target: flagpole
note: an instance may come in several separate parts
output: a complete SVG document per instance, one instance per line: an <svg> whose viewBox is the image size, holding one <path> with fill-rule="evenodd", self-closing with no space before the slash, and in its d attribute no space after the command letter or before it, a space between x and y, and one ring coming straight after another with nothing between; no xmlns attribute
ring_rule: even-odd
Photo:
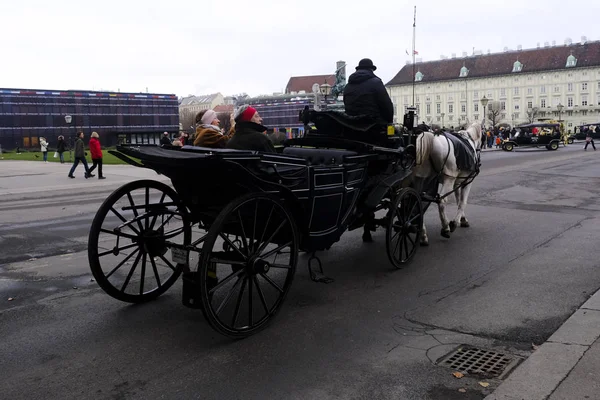
<svg viewBox="0 0 600 400"><path fill-rule="evenodd" d="M415 101L415 86L416 82L415 73L415 46L416 24L416 4L414 7L414 11L413 32L413 44L412 48L413 66L413 70L412 74L413 78L413 93L412 106L416 108Z"/></svg>

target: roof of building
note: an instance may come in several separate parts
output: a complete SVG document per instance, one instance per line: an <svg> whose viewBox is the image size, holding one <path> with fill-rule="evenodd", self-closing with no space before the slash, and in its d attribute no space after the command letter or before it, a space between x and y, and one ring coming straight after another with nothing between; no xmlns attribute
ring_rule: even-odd
<svg viewBox="0 0 600 400"><path fill-rule="evenodd" d="M594 41L568 45L528 49L498 53L440 60L425 62L419 62L414 65L415 74L413 74L413 64L407 64L385 85L389 86L407 84L412 84L416 71L422 74L420 82L432 82L466 78L460 76L461 69L464 65L468 71L466 79L525 73L583 68L587 67L600 66L600 41ZM576 60L575 65L567 67L567 61L572 54ZM521 68L514 66L518 60Z"/></svg>
<svg viewBox="0 0 600 400"><path fill-rule="evenodd" d="M233 104L222 104L224 105L219 105L215 106L213 110L218 113L226 112L227 113L231 113L233 112L235 107L234 106Z"/></svg>
<svg viewBox="0 0 600 400"><path fill-rule="evenodd" d="M302 76L290 77L285 90L286 93L305 91L307 93L312 93L312 87L316 82L320 85L326 83L333 86L336 80L335 74L331 74L327 75L322 75Z"/></svg>
<svg viewBox="0 0 600 400"><path fill-rule="evenodd" d="M211 103L219 94L220 93L215 93L213 94L196 96L192 95L185 97L182 98L179 104L183 106L197 104L202 104Z"/></svg>
<svg viewBox="0 0 600 400"><path fill-rule="evenodd" d="M148 98L165 98L174 99L177 97L173 94L141 93L122 92L102 91L78 90L59 90L37 89L0 88L0 94L7 95L61 95L63 96L68 95L82 97L80 96L95 97L125 97Z"/></svg>

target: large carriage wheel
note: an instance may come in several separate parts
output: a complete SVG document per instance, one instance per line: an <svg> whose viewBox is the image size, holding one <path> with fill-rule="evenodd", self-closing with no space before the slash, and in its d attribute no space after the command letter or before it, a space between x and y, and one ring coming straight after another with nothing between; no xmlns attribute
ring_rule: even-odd
<svg viewBox="0 0 600 400"><path fill-rule="evenodd" d="M275 315L281 306L290 288L296 270L299 242L298 235L293 217L286 207L278 198L262 193L250 193L231 202L220 213L210 228L203 247L198 272L203 312L211 326L222 334L235 338L241 338L249 336L264 328ZM230 240L232 234L238 237L239 241ZM223 241L228 245L223 247Z"/></svg>
<svg viewBox="0 0 600 400"><path fill-rule="evenodd" d="M418 248L423 224L423 206L419 195L413 188L403 188L396 193L392 198L392 203L388 213L388 223L386 235L386 248L389 260L396 268L400 268L411 260L416 253Z"/></svg>
<svg viewBox="0 0 600 400"><path fill-rule="evenodd" d="M185 208L181 203L176 192L165 184L151 180L139 180L124 185L111 194L100 207L92 223L88 243L88 257L92 273L100 287L109 295L120 300L133 303L145 302L156 298L166 291L179 277L185 265L176 263L177 249L173 250L173 244L179 247L190 244L191 230Z"/></svg>

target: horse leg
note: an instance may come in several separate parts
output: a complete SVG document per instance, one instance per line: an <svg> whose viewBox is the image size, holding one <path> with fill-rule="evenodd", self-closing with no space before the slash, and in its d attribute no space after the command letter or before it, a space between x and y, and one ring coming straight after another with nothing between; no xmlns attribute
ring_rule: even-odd
<svg viewBox="0 0 600 400"><path fill-rule="evenodd" d="M471 184L467 184L462 190L461 199L461 203L459 204L460 224L461 227L468 227L470 226L465 214L465 211L468 199L470 192ZM458 214L457 217L458 219Z"/></svg>
<svg viewBox="0 0 600 400"><path fill-rule="evenodd" d="M423 221L421 234L420 241L420 246L426 247L424 246L429 246L429 244L425 222Z"/></svg>
<svg viewBox="0 0 600 400"><path fill-rule="evenodd" d="M438 202L438 209L441 222L442 225L441 234L443 237L448 238L450 237L450 231L449 222L447 218L445 210L445 206L447 202L447 196ZM446 195L450 191L454 184L455 179L448 177L444 177L442 181L442 186L441 191L442 195Z"/></svg>
<svg viewBox="0 0 600 400"><path fill-rule="evenodd" d="M457 182L456 180L453 186L455 198L456 200L456 204L458 205L460 204L461 194L462 191ZM458 225L459 219L459 217L458 212L454 220L450 221L449 225L451 233L452 232L454 232Z"/></svg>

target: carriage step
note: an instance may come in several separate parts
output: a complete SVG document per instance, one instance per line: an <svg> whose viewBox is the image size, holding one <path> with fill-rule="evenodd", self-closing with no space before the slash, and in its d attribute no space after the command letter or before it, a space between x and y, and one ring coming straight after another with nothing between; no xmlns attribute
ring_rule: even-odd
<svg viewBox="0 0 600 400"><path fill-rule="evenodd" d="M199 272L187 272L183 274L183 280L182 301L183 305L190 308L195 309L202 309L202 304L200 295L201 291L199 281Z"/></svg>
<svg viewBox="0 0 600 400"><path fill-rule="evenodd" d="M325 275L323 269L322 264L319 258L313 254L309 259L308 264L309 274L311 279L313 282L329 284L328 283L334 282L334 279L329 277Z"/></svg>

